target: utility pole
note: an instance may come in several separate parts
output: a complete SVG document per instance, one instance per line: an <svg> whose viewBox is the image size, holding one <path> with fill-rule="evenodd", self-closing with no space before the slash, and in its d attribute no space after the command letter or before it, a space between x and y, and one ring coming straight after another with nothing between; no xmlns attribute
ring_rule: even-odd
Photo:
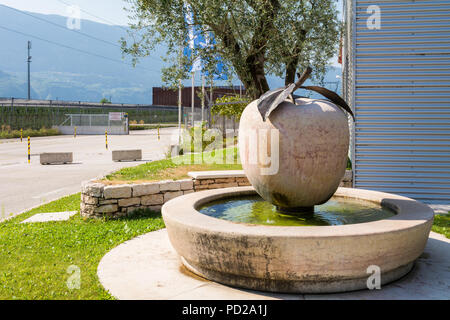
<svg viewBox="0 0 450 320"><path fill-rule="evenodd" d="M178 82L178 144L181 145L181 128L182 110L182 82L181 75ZM179 55L178 60L179 68L181 71L181 62L182 50L182 46L180 45L179 51Z"/></svg>
<svg viewBox="0 0 450 320"><path fill-rule="evenodd" d="M31 41L28 41L28 57L27 61L28 65L28 100L32 99L31 98L31 93L30 76L30 70L31 58L32 58L30 54L31 48Z"/></svg>
<svg viewBox="0 0 450 320"><path fill-rule="evenodd" d="M201 109L201 121L203 127L204 116L205 98L205 77L203 73L202 75L202 92Z"/></svg>
<svg viewBox="0 0 450 320"><path fill-rule="evenodd" d="M192 79L191 96L191 103L192 121L192 129L194 126L194 113L195 95L195 71L193 71L192 74Z"/></svg>
<svg viewBox="0 0 450 320"><path fill-rule="evenodd" d="M181 144L181 129L182 111L182 81L180 77L178 85L178 143Z"/></svg>
<svg viewBox="0 0 450 320"><path fill-rule="evenodd" d="M210 82L210 90L209 95L210 93L209 106L209 110L208 114L209 116L209 120L208 124L210 128L211 127L212 121L212 115L211 111L214 104L213 97L213 77L211 77Z"/></svg>

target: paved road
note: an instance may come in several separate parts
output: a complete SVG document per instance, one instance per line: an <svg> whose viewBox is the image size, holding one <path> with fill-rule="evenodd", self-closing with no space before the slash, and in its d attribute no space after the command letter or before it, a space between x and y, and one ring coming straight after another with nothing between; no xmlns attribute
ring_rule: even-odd
<svg viewBox="0 0 450 320"><path fill-rule="evenodd" d="M27 164L27 143L25 138L21 144L20 139L10 140L0 140L0 219L11 214L16 214L26 209L57 198L80 191L81 182L87 180L105 175L110 172L123 167L137 165L149 161L162 159L169 147L176 132L175 128L161 129L161 141L157 139L156 130L133 131L129 136L108 136L109 149L105 150L105 136L64 136L32 138L31 143L31 164ZM39 165L39 154L44 152L73 152L74 163L65 165ZM111 162L111 151L120 149L143 149L143 162Z"/></svg>

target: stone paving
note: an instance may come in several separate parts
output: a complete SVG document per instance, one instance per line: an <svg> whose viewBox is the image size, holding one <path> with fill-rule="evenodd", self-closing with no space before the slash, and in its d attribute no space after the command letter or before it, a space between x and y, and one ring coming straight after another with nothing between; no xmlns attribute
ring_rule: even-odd
<svg viewBox="0 0 450 320"><path fill-rule="evenodd" d="M40 213L36 214L29 218L21 222L22 223L31 223L40 222L61 221L66 221L70 219L70 217L78 213L77 211L69 211L65 212L61 212L45 213Z"/></svg>
<svg viewBox="0 0 450 320"><path fill-rule="evenodd" d="M103 286L114 296L119 299L178 299L234 299L238 300L257 299L343 299L347 300L358 299L374 300L379 299L450 299L450 240L439 234L431 232L425 251L417 261L412 271L400 280L384 286L379 290L364 290L346 293L313 295L309 294L282 294L262 292L233 288L203 279L186 270L181 264L178 256L170 244L166 230L162 229L138 237L124 243L115 248L103 257L98 267L98 276Z"/></svg>

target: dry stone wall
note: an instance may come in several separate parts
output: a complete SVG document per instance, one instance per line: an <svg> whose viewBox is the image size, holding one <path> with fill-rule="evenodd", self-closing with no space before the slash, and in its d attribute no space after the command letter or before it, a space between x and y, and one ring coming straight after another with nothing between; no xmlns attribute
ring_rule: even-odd
<svg viewBox="0 0 450 320"><path fill-rule="evenodd" d="M193 192L211 189L244 186L249 186L250 184L247 178L241 174L224 174L224 172L212 172L202 176L192 174L193 178L173 181L172 180L135 184L106 185L99 182L90 181L83 183L82 187L80 212L83 217L94 218L108 217L112 218L116 218L129 215L139 209L149 209L153 211L160 211L163 204L168 201L176 197ZM351 171L347 171L340 186L351 187L352 179Z"/></svg>

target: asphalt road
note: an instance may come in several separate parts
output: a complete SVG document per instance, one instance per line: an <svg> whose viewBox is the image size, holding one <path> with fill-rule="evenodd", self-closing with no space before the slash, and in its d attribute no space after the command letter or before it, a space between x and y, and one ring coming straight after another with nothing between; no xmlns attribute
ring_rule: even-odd
<svg viewBox="0 0 450 320"><path fill-rule="evenodd" d="M127 136L108 136L109 147L106 151L104 136L64 136L31 138L31 164L27 163L27 141L20 142L20 139L8 140L0 140L0 219L19 213L26 209L30 208L45 202L54 200L62 196L80 192L81 182L94 178L100 177L119 168L138 165L147 161L159 160L164 158L170 144L176 141L176 128L166 128L160 130L161 138L158 142L156 130L133 131ZM39 154L45 152L73 152L73 164L59 165L40 165L39 160ZM143 149L143 162L113 162L111 151L121 149Z"/></svg>

